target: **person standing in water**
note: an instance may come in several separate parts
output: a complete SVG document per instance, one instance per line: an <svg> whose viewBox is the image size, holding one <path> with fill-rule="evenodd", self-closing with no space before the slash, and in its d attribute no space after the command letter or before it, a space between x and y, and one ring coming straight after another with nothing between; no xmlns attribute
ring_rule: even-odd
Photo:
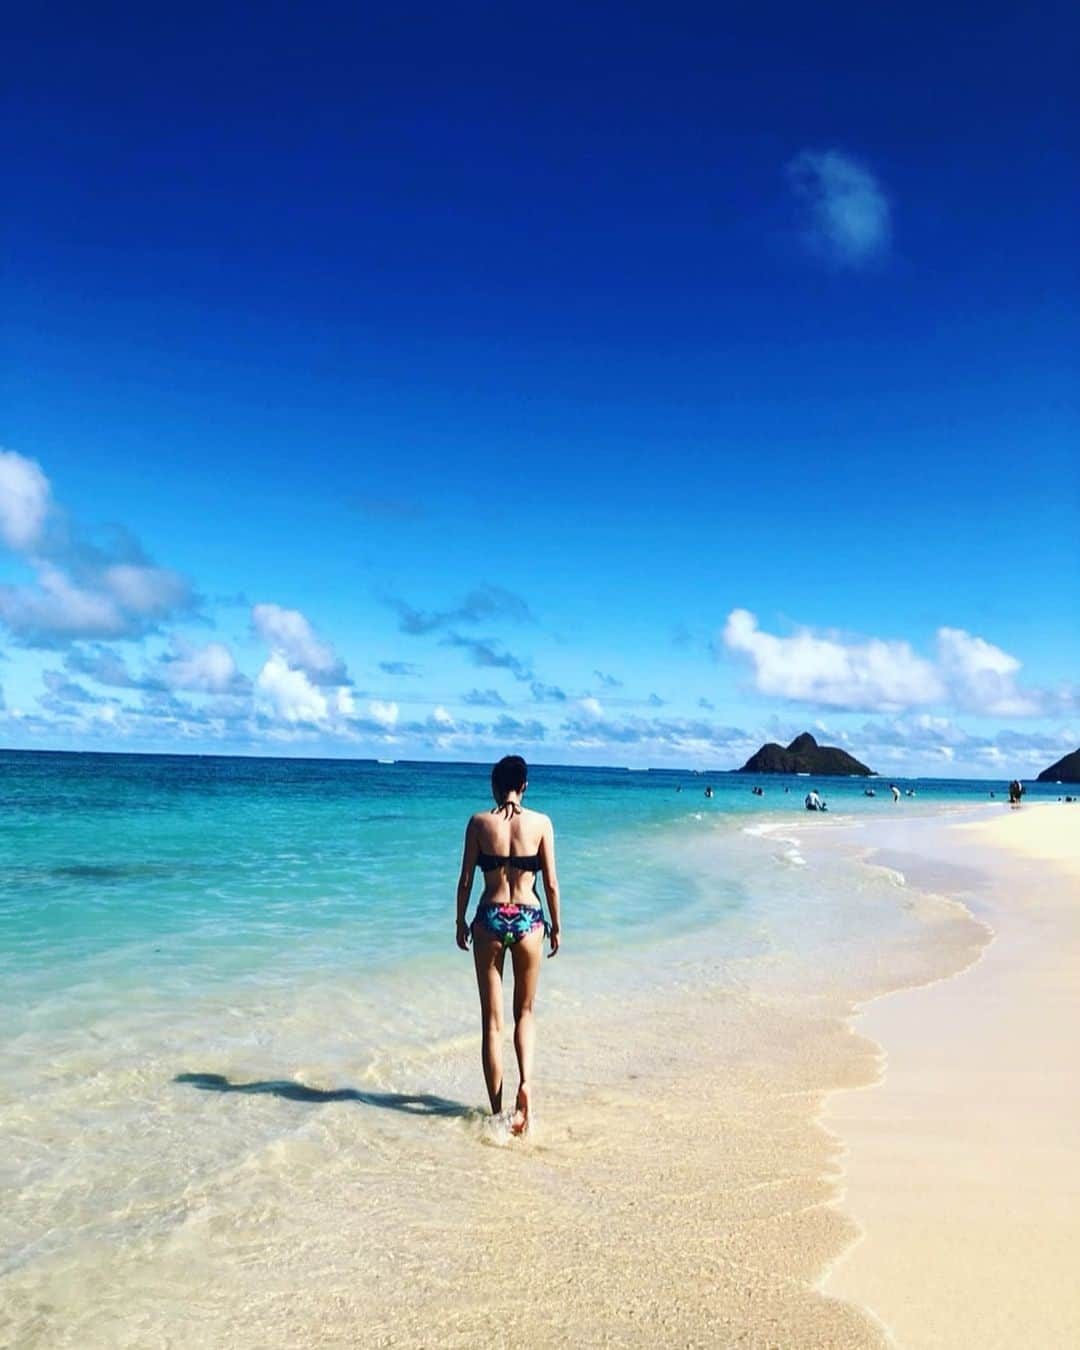
<svg viewBox="0 0 1080 1350"><path fill-rule="evenodd" d="M552 957L560 948L560 907L552 822L547 815L525 808L522 800L527 788L527 764L521 756L506 756L493 767L491 781L495 807L472 815L466 827L461 872L457 889L457 946L465 951L472 944L481 1007L483 1072L493 1115L502 1112L503 971L506 951L510 950L514 976L514 1043L520 1081L510 1126L513 1133L524 1134L529 1128L532 1103L531 1083L535 1044L534 1003L538 984L544 935L548 935ZM471 926L465 920L476 867L483 873L484 889ZM536 873L542 874L550 921L545 918L536 889Z"/></svg>

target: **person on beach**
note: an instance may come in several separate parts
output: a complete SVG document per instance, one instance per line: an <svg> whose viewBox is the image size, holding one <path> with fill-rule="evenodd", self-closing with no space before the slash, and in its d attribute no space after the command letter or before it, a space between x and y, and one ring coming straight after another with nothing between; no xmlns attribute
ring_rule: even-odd
<svg viewBox="0 0 1080 1350"><path fill-rule="evenodd" d="M514 755L502 758L492 769L491 784L495 807L472 815L466 827L461 872L457 889L457 946L467 951L471 939L481 1007L483 1071L493 1115L501 1114L503 1085L502 1052L504 959L509 947L514 975L514 1042L520 1081L510 1125L513 1133L524 1134L529 1128L532 1103L531 1083L535 1043L534 1003L538 984L544 935L548 935L552 957L560 948L560 907L552 822L547 815L523 807L528 771L524 758ZM465 920L476 867L483 873L484 889L471 926ZM536 888L536 873L542 874L550 921L545 919Z"/></svg>

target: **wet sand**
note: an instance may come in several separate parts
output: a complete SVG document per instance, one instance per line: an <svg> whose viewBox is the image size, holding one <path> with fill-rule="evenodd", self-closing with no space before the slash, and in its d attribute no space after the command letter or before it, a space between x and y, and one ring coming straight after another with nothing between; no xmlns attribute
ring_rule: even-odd
<svg viewBox="0 0 1080 1350"><path fill-rule="evenodd" d="M266 1023L252 1008L231 1020L244 1034L179 1063L175 1046L191 1044L182 1028L150 1041L91 1073L58 1059L66 1086L62 1121L80 1132L67 1145L97 1218L74 1239L42 1247L6 1277L0 1319L24 1350L186 1344L210 1347L742 1346L762 1350L856 1350L885 1344L874 1314L820 1286L823 1273L859 1232L838 1199L842 1144L819 1121L828 1091L873 1082L880 1066L878 1046L850 1029L853 1007L888 989L942 977L974 958L985 936L961 905L899 886L891 874L834 856L806 868L785 824L774 839L701 836L701 873L716 872L716 848L742 853L759 889L760 952L736 957L722 930L658 931L655 945L613 953L604 962L572 961L572 945L544 975L537 1124L531 1139L505 1145L473 1104L481 1081L468 962L434 968L446 987L401 977L402 1010L420 1022L464 1027L460 1036L390 1049L364 1071L349 1068L348 1042L331 1055L331 1032L346 1038L374 1011L346 986L320 985ZM138 1145L141 1173L117 1208L110 1157ZM41 1170L36 1204L64 1203L73 1179ZM767 897L783 884L800 902L771 909ZM834 828L826 818L798 826L799 838ZM131 1104L122 1121L114 1113L118 1097ZM18 1129L37 1129L20 1107Z"/></svg>
<svg viewBox="0 0 1080 1350"><path fill-rule="evenodd" d="M996 935L979 960L962 973L929 987L893 993L866 1006L854 1026L885 1049L884 1078L874 1088L830 1097L824 1120L845 1144L843 1211L858 1222L864 1234L832 1270L823 1288L874 1312L899 1346L915 1350L1010 1347L1062 1350L1080 1345L1080 1088L1076 1069L1080 1022L1080 806L1042 804L988 811L978 823L945 828L920 822L887 827L879 860L904 871L910 881L961 896Z"/></svg>

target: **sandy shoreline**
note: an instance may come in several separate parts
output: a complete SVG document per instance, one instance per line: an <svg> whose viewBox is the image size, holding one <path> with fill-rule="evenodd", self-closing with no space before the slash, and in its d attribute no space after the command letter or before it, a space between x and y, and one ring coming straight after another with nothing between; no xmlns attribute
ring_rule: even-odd
<svg viewBox="0 0 1080 1350"><path fill-rule="evenodd" d="M0 1336L30 1350L184 1343L241 1350L291 1346L744 1346L767 1350L866 1350L883 1344L880 1329L862 1307L820 1290L821 1271L856 1237L855 1223L836 1203L841 1146L819 1121L827 1091L873 1081L878 1048L848 1026L854 1002L956 970L978 945L979 930L961 907L903 889L884 870L861 867L849 849L807 868L789 832L809 839L814 828L783 821L768 838L732 825L677 835L701 877L744 876L752 889L753 928L739 907L730 926L662 928L648 946L614 947L605 961L562 960L546 972L542 996L539 1124L534 1139L492 1148L485 1119L467 1110L479 1087L471 970L459 961L437 998L457 1010L447 1039L405 1041L360 1074L343 1055L310 1058L336 1023L362 1022L367 1008L339 987L305 991L296 1012L278 1009L263 1033L251 1009L236 1021L243 1039L192 1059L166 1040L119 1066L119 1077L74 1066L64 1085L64 1116L95 1130L79 1181L102 1188L88 1211L93 1226L32 1254L6 1275L0 1302ZM154 1158L140 1154L139 1189L115 1203L112 1155L129 1130L156 1130ZM400 1092L432 1095L456 1108L446 1114L378 1109L379 1097ZM229 1093L199 1091L176 1077L180 1069L236 1085ZM45 1169L36 1183L49 1213L65 1180ZM285 1077L304 1088L301 1101L278 1089ZM417 1017L438 1021L434 1005L421 1003ZM412 979L401 974L400 997L412 999ZM723 891L705 890L722 915Z"/></svg>
<svg viewBox="0 0 1080 1350"><path fill-rule="evenodd" d="M829 1269L824 1290L873 1311L900 1347L1038 1347L1043 1350L1080 1345L1080 1290L1075 1275L1080 1249L1080 1094L1074 1065L1080 1029L1076 976L1080 954L1080 809L1049 803L962 825L899 824L886 828L879 860L906 872L911 883L961 896L996 937L969 968L928 988L899 990L864 1007L854 1027L884 1048L885 1074L872 1089L831 1095L823 1119L844 1143L842 1207L862 1228L862 1237Z"/></svg>
<svg viewBox="0 0 1080 1350"><path fill-rule="evenodd" d="M566 961L547 972L542 998L540 1123L532 1140L495 1148L485 1118L468 1110L479 1084L470 969L458 962L438 1000L462 1011L445 1040L403 1042L361 1074L342 1056L298 1060L288 1047L324 1043L337 1018L345 1035L371 1011L344 988L320 988L263 1033L250 1010L238 1021L245 1038L188 1064L167 1041L123 1067L123 1076L72 1072L64 1112L90 1129L101 1118L101 1157L114 1150L124 1121L104 1113L119 1095L130 1100L131 1129L157 1128L161 1168L145 1174L133 1200L152 1216L129 1238L126 1211L109 1210L113 1172L99 1168L104 1226L40 1253L8 1273L0 1303L0 1336L31 1350L181 1343L255 1350L281 1346L740 1346L766 1350L870 1350L893 1328L901 1345L1057 1345L1045 1308L1007 1302L1034 1335L1018 1334L984 1286L997 1279L992 1232L1007 1234L1009 1271L1052 1308L1076 1238L1068 1233L1073 1193L1062 1185L1058 1210L1042 1199L1051 1179L1071 1176L1067 1129L1055 1143L1044 1118L1067 1089L1038 1070L1023 1101L995 1134L989 1107L1028 1070L1013 1063L963 1078L990 1015L1018 1008L1014 1048L1064 1053L1070 986L1047 983L1042 953L1069 954L1065 906L1025 896L1062 861L1034 863L940 817L893 814L858 825L827 817L678 835L701 876L744 876L752 883L754 927L664 930L645 948L614 948L606 962ZM1000 1191L987 1157L1019 1157L1033 1136L1046 1166L1014 1187L1033 1230L1018 1243L998 1212ZM307 1100L277 1091L203 1092L176 1080L178 1067L236 1083L288 1077L304 1087ZM926 1111L963 1079L983 1132L961 1137ZM949 1036L923 1011L997 965L1008 978L943 1014ZM432 1094L456 1108L447 1114L377 1109L384 1093ZM937 1342L905 1320L913 1286L919 1313L956 1314ZM980 956L987 934L956 895L1001 935L964 976L948 978ZM888 1202L898 1197L918 1213L896 1235ZM1060 1042L1035 1023L1040 1009L1063 1027ZM1028 808L1000 824L1015 832L1041 813ZM246 1143L218 1156L224 1128ZM890 1065L880 1088L851 1092L880 1078L882 1045ZM1035 990L1016 979L1030 968L1044 972ZM1063 1007L1046 1012L1055 988Z"/></svg>

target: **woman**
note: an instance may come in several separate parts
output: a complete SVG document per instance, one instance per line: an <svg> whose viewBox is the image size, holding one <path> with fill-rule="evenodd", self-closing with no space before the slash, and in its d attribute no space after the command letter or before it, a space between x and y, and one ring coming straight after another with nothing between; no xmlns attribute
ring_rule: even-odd
<svg viewBox="0 0 1080 1350"><path fill-rule="evenodd" d="M544 933L550 938L550 956L557 954L560 943L559 898L552 823L546 815L525 808L521 802L527 787L527 765L521 756L507 756L494 766L491 779L495 808L473 815L466 826L462 868L457 890L457 945L466 951L471 937L481 1005L483 1071L493 1114L502 1112L502 1046L503 1008L502 975L506 950L510 949L514 975L514 1041L519 1073L519 1085L511 1126L514 1134L526 1133L530 1122L532 1069L535 1039L533 1008L539 976ZM465 917L477 866L484 875L484 889L471 928ZM546 921L535 889L537 872L542 873L551 922Z"/></svg>

